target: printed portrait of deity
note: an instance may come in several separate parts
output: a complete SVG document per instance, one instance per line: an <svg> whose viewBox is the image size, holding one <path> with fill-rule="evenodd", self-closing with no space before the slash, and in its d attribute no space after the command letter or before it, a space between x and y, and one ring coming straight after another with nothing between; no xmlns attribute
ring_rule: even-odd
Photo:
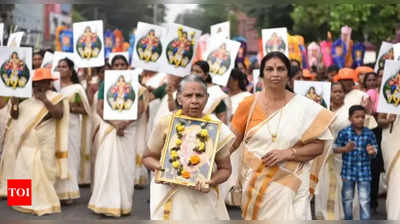
<svg viewBox="0 0 400 224"><path fill-rule="evenodd" d="M146 62L156 62L159 58L162 52L162 45L160 41L160 39L156 34L154 29L152 29L148 31L146 35L139 39L136 49L137 55L138 55L140 60L142 60Z"/></svg>
<svg viewBox="0 0 400 224"><path fill-rule="evenodd" d="M125 80L125 78L122 74L118 79L115 84L111 86L107 92L107 101L112 110L120 112L126 110L130 110L134 102L136 97L135 93L131 84Z"/></svg>
<svg viewBox="0 0 400 224"><path fill-rule="evenodd" d="M266 54L267 54L274 51L279 51L283 53L285 52L286 48L286 44L282 37L280 37L275 31L268 40L265 45Z"/></svg>
<svg viewBox="0 0 400 224"><path fill-rule="evenodd" d="M177 31L178 37L171 41L168 45L166 50L167 54L167 58L169 63L170 64L176 67L176 68L181 67L185 68L190 62L193 56L194 52L194 48L195 42L194 38L195 32L191 32L189 35L185 30L184 32L182 27L179 27Z"/></svg>
<svg viewBox="0 0 400 224"><path fill-rule="evenodd" d="M230 52L227 49L226 43L222 43L218 48L212 51L211 52L207 57L207 61L210 66L210 72L214 74L221 75L222 75L229 69L231 62Z"/></svg>
<svg viewBox="0 0 400 224"><path fill-rule="evenodd" d="M385 60L393 60L394 58L394 51L392 47L391 49L386 52L379 58L378 63L378 69L380 69L384 67Z"/></svg>
<svg viewBox="0 0 400 224"><path fill-rule="evenodd" d="M394 75L387 80L385 82L383 88L384 97L386 101L388 104L392 104L397 107L400 103L400 71L398 71L397 74Z"/></svg>
<svg viewBox="0 0 400 224"><path fill-rule="evenodd" d="M316 91L315 87L310 87L307 92L305 96L310 99L317 103L326 108L327 106L327 105L324 99L323 98L322 94L318 95Z"/></svg>
<svg viewBox="0 0 400 224"><path fill-rule="evenodd" d="M90 26L86 27L82 35L78 38L78 42L76 46L76 50L77 50L79 56L84 59L89 59L98 57L99 54L102 48L102 44L100 39L96 33L91 31L91 30Z"/></svg>
<svg viewBox="0 0 400 224"><path fill-rule="evenodd" d="M17 52L12 52L12 53L9 59L2 64L0 69L1 73L1 79L5 86L15 89L18 88L24 88L29 80L30 76L30 72L29 69L23 60L20 59Z"/></svg>

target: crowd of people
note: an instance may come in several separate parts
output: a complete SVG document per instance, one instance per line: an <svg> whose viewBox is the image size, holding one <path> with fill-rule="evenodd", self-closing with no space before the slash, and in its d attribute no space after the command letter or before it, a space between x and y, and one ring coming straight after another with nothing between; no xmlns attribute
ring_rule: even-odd
<svg viewBox="0 0 400 224"><path fill-rule="evenodd" d="M250 64L242 52L237 59L226 86L213 85L209 62L198 60L192 64L191 73L181 78L169 73L156 89L146 83L158 72L144 70L140 76L137 120L103 120L105 70L125 70L132 69L127 58L122 55L116 55L102 67L75 70L74 61L64 58L58 62L57 68L60 74L61 91L56 91L53 84L56 79L48 68L40 68L43 58L43 51L33 52L33 98L0 97L1 144L0 181L0 195L7 198L7 179L32 179L32 206L13 206L17 211L39 215L61 212L61 206L73 205L75 200L80 197L80 185L90 185L90 199L87 207L95 213L117 217L131 214L135 191L150 186L150 218L156 220L178 220L229 219L227 205L241 207L243 220L309 220L313 218L324 220L352 219L359 215L359 219L369 219L378 206L379 189L385 186L387 219L400 219L400 207L396 205L400 192L396 187L400 182L400 154L399 150L400 122L399 115L377 113L379 90L384 68L380 68L376 74L370 66L344 62L334 57L329 65L324 64L318 43L309 46L310 59L308 64L278 52L267 53L259 63ZM210 180L188 187L155 181L154 174L163 170L160 161L163 148L167 141L170 118L177 113L194 118L207 118L221 123L220 137L217 143L213 174ZM331 104L328 108L293 92L294 80L331 81ZM260 69L260 80L255 84L252 71L255 67ZM347 36L341 44L346 50ZM382 172L384 183L379 183Z"/></svg>

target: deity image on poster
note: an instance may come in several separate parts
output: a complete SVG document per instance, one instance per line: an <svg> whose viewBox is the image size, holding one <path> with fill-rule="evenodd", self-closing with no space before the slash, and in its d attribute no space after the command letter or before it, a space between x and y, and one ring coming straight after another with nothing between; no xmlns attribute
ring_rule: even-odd
<svg viewBox="0 0 400 224"><path fill-rule="evenodd" d="M378 69L380 69L384 67L385 61L386 60L393 60L394 58L394 52L393 48L391 48L381 56L378 60Z"/></svg>
<svg viewBox="0 0 400 224"><path fill-rule="evenodd" d="M393 75L393 76L386 80L383 86L383 91L384 97L386 101L388 104L392 104L396 107L399 106L400 102L400 71L398 71L397 74Z"/></svg>
<svg viewBox="0 0 400 224"><path fill-rule="evenodd" d="M15 89L18 88L24 88L29 80L30 76L30 72L28 67L23 60L19 58L19 56L17 52L12 52L12 53L9 59L2 64L0 68L1 75L1 79L5 86L8 87Z"/></svg>
<svg viewBox="0 0 400 224"><path fill-rule="evenodd" d="M286 44L282 37L280 36L275 32L273 32L271 36L267 41L265 44L265 46L266 54L267 54L274 51L278 51L284 53L285 53L286 49Z"/></svg>
<svg viewBox="0 0 400 224"><path fill-rule="evenodd" d="M156 35L156 33L154 29L150 29L147 34L139 39L136 49L137 55L138 55L140 60L147 62L151 61L152 62L156 62L159 58L162 52L162 45L160 41L160 37Z"/></svg>
<svg viewBox="0 0 400 224"><path fill-rule="evenodd" d="M308 90L305 96L306 97L312 100L317 103L326 108L327 106L327 105L324 99L323 98L322 94L318 95L316 91L315 87L311 86Z"/></svg>
<svg viewBox="0 0 400 224"><path fill-rule="evenodd" d="M73 34L72 30L64 30L60 35L61 51L68 52L73 52Z"/></svg>
<svg viewBox="0 0 400 224"><path fill-rule="evenodd" d="M91 29L88 25L81 36L79 36L78 41L76 48L78 54L82 59L86 59L97 58L102 48L102 44L100 39L96 33L91 31Z"/></svg>
<svg viewBox="0 0 400 224"><path fill-rule="evenodd" d="M179 27L177 31L178 37L173 40L167 45L167 50L166 48L168 63L175 66L176 67L182 67L184 68L190 63L194 53L194 48L195 42L194 38L195 36L195 32L191 32L189 35L186 31L184 31L182 27Z"/></svg>
<svg viewBox="0 0 400 224"><path fill-rule="evenodd" d="M126 81L123 75L120 75L117 82L108 89L107 94L107 102L113 111L117 111L120 112L124 110L130 110L130 109L135 101L136 96L132 86L129 82Z"/></svg>
<svg viewBox="0 0 400 224"><path fill-rule="evenodd" d="M218 49L211 51L209 55L207 57L207 61L210 66L210 72L217 75L223 75L229 68L231 64L231 57L230 53L227 49L226 43L222 43L218 48Z"/></svg>

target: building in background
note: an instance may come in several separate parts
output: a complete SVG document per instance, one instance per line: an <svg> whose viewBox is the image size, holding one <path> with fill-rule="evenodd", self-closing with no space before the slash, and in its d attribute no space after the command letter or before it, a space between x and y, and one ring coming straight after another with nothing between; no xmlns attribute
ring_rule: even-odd
<svg viewBox="0 0 400 224"><path fill-rule="evenodd" d="M250 54L257 54L258 50L258 31L256 27L256 22L257 22L255 18L251 18L242 12L237 12L238 28L238 35L246 38L247 46L247 53Z"/></svg>

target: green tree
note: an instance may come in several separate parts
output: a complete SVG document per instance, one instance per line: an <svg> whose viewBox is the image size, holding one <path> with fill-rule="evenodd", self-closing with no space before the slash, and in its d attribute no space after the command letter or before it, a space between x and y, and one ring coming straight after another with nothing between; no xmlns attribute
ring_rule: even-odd
<svg viewBox="0 0 400 224"><path fill-rule="evenodd" d="M368 37L369 41L379 45L382 40L389 40L393 38L395 34L395 28L400 18L400 6L397 4L312 4L308 5L294 5L294 11L290 14L294 22L293 29L294 33L303 35L308 42L315 40L326 39L326 31L331 31L335 39L339 37L341 27L347 25L352 28L352 39L363 41L364 37Z"/></svg>
<svg viewBox="0 0 400 224"><path fill-rule="evenodd" d="M201 4L195 9L191 10L187 10L183 13L179 14L175 20L176 23L180 23L194 28L199 29L204 33L210 33L210 26L214 24L227 21L231 21L231 34L233 35L237 33L237 29L235 24L237 24L237 20L235 14L230 10L233 8L228 5L218 4Z"/></svg>

